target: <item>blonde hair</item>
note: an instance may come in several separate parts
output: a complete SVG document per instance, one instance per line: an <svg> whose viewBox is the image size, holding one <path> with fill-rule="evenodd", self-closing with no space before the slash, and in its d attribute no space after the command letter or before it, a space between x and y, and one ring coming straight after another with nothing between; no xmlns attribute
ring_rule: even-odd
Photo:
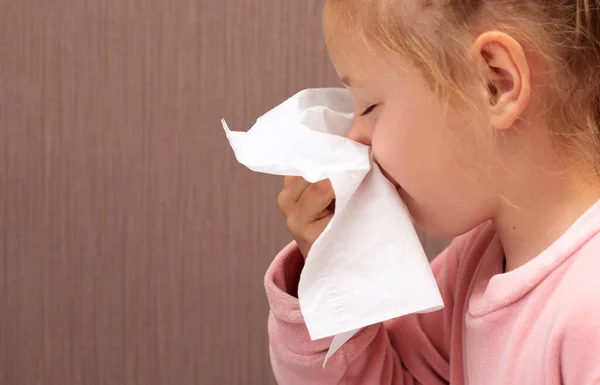
<svg viewBox="0 0 600 385"><path fill-rule="evenodd" d="M335 36L326 35L326 39L336 39L338 43L351 47L359 45L366 47L389 59L411 60L423 73L435 91L445 103L465 113L475 113L481 110L476 93L480 92L482 78L475 75L470 56L470 43L479 33L489 30L503 31L511 35L542 58L544 69L553 80L544 99L551 131L565 148L574 149L578 156L585 154L581 159L596 166L600 158L600 0L326 0L325 15L331 31L335 31Z"/></svg>

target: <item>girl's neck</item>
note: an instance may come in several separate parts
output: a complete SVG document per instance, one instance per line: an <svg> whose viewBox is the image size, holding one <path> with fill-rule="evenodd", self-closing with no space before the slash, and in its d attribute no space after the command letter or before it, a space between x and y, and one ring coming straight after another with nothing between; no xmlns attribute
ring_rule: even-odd
<svg viewBox="0 0 600 385"><path fill-rule="evenodd" d="M524 265L538 255L557 239L583 214L600 198L600 184L591 184L580 178L575 179L559 178L532 180L516 189L521 192L509 201L504 199L494 219L494 223L500 237L504 250L506 262L506 272L512 271Z"/></svg>

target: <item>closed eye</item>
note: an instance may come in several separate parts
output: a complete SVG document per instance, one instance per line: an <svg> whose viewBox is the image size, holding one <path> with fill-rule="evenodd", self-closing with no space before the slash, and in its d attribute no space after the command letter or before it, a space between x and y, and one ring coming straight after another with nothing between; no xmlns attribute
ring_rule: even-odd
<svg viewBox="0 0 600 385"><path fill-rule="evenodd" d="M360 116L365 116L371 113L378 105L376 104L369 106L365 111L360 114Z"/></svg>

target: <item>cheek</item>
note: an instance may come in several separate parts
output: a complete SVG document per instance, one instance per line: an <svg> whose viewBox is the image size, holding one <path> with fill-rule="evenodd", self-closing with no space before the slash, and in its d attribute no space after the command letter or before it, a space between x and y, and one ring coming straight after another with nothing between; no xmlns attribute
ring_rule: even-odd
<svg viewBox="0 0 600 385"><path fill-rule="evenodd" d="M375 158L391 179L398 184L411 199L420 206L443 212L474 191L473 181L481 180L481 175L476 171L481 169L480 164L485 161L480 155L475 157L472 152L477 146L474 134L467 126L464 119L447 115L432 108L428 113L415 108L406 113L397 110L393 115L381 116L375 127L372 138L373 151Z"/></svg>
<svg viewBox="0 0 600 385"><path fill-rule="evenodd" d="M374 154L380 165L404 188L409 189L415 179L420 179L419 184L424 185L437 178L443 169L444 161L448 156L447 128L446 115L438 99L431 91L420 77L416 76L405 79L403 87L396 87L390 98L390 104L381 112L373 131L372 142Z"/></svg>
<svg viewBox="0 0 600 385"><path fill-rule="evenodd" d="M447 127L435 116L430 113L409 108L408 112L397 110L386 116L382 115L378 121L372 136L372 143L374 155L378 162L395 181L406 189L415 189L417 183L424 188L439 179L443 173L447 160L450 155L447 135L443 132Z"/></svg>

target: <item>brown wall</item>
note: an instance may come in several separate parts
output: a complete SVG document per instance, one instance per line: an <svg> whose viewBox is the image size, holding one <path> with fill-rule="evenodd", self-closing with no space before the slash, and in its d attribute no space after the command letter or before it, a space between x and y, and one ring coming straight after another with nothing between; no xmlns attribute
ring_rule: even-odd
<svg viewBox="0 0 600 385"><path fill-rule="evenodd" d="M274 203L280 183L278 178L256 175L236 164L218 122L224 115L232 128L245 129L262 113L301 88L338 84L326 55L312 1L243 0L0 0L0 385L47 385L274 384L268 361L265 320L268 311L261 280L272 256L289 240ZM430 249L437 248L437 241L428 240Z"/></svg>

